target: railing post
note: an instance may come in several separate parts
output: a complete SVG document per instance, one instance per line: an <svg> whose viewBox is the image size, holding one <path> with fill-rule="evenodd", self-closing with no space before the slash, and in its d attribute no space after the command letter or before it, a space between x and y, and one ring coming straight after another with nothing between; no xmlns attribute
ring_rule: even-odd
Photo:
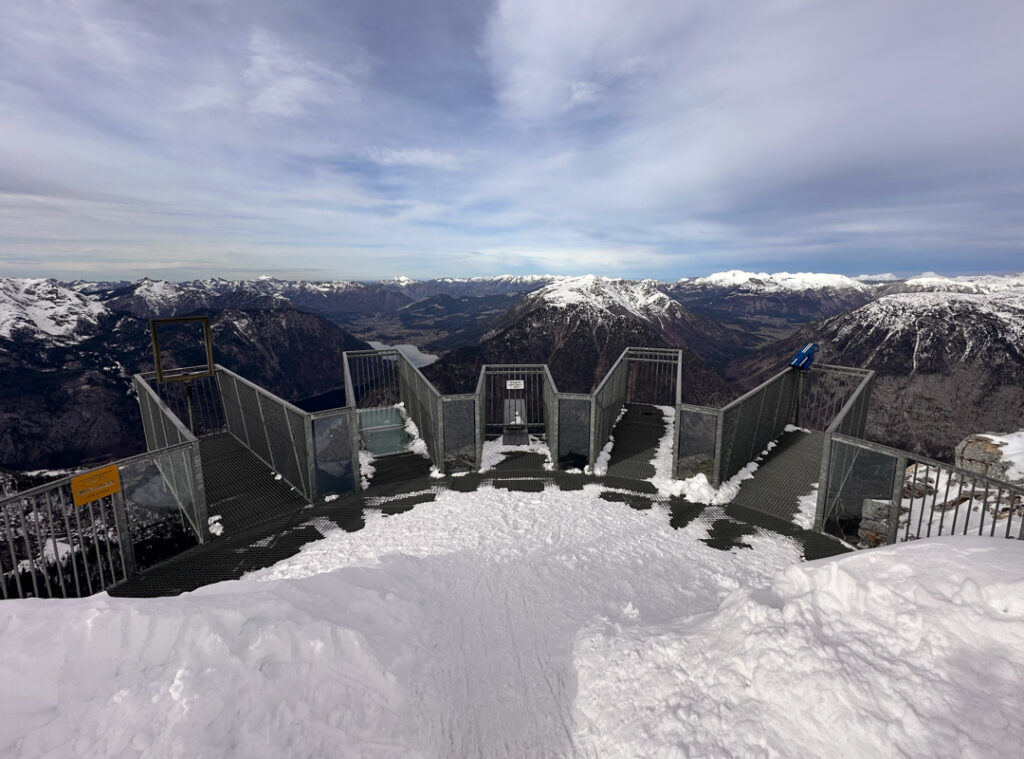
<svg viewBox="0 0 1024 759"><path fill-rule="evenodd" d="M821 466L819 474L818 493L814 522L814 530L818 532L824 532L825 511L829 486L829 475L832 453L832 434L826 432L823 437Z"/></svg>
<svg viewBox="0 0 1024 759"><path fill-rule="evenodd" d="M134 547L127 518L123 491L117 491L112 498L115 525L118 533L118 544L122 560L123 574L125 581L136 574L136 564L134 552Z"/></svg>
<svg viewBox="0 0 1024 759"><path fill-rule="evenodd" d="M893 544L897 541L899 520L907 465L907 456L897 456L892 490L886 536L887 545Z"/></svg>

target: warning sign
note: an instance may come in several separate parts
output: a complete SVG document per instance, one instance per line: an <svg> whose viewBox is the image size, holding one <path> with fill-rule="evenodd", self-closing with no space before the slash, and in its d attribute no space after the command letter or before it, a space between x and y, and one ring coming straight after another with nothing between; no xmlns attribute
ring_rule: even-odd
<svg viewBox="0 0 1024 759"><path fill-rule="evenodd" d="M511 379L506 381L506 390L525 390L525 380L521 379Z"/></svg>
<svg viewBox="0 0 1024 759"><path fill-rule="evenodd" d="M118 492L122 490L117 465L113 465L85 473L72 478L71 482L74 504L80 506Z"/></svg>

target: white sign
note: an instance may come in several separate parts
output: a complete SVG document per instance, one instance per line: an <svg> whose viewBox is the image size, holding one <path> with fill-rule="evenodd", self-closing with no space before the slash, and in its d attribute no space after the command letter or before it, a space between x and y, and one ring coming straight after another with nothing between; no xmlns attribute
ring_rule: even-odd
<svg viewBox="0 0 1024 759"><path fill-rule="evenodd" d="M506 380L506 390L525 390L525 380L521 379L516 379L512 380Z"/></svg>

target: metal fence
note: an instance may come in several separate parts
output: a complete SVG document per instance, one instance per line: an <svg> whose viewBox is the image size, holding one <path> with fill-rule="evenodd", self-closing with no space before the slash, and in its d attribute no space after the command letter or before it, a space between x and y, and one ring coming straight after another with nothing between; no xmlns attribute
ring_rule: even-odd
<svg viewBox="0 0 1024 759"><path fill-rule="evenodd" d="M0 500L0 592L3 598L59 598L80 597L103 591L133 576L136 572L172 556L197 543L194 532L183 522L183 515L194 512L195 477L190 443L183 443L116 462L122 490L76 507L72 497L71 476Z"/></svg>
<svg viewBox="0 0 1024 759"><path fill-rule="evenodd" d="M444 471L474 471L479 468L478 445L478 435L479 397L474 394L443 396Z"/></svg>
<svg viewBox="0 0 1024 759"><path fill-rule="evenodd" d="M721 409L719 415L713 483L717 485L728 480L754 459L773 440L779 437L787 425L793 422L799 379L797 369L788 368Z"/></svg>
<svg viewBox="0 0 1024 759"><path fill-rule="evenodd" d="M348 351L343 354L346 389L346 398L349 406L359 409L393 406L403 400L401 391L399 368L404 357L396 349Z"/></svg>
<svg viewBox="0 0 1024 759"><path fill-rule="evenodd" d="M218 365L215 370L227 424L227 430L289 484L311 501L316 495L309 473L312 448L310 414L268 392L257 385Z"/></svg>
<svg viewBox="0 0 1024 759"><path fill-rule="evenodd" d="M971 534L1024 539L1024 485L1009 483L903 451L835 432L828 440L826 454L828 466L821 485L816 529L837 533L844 519L859 520L860 538L865 545L886 544L942 535Z"/></svg>
<svg viewBox="0 0 1024 759"><path fill-rule="evenodd" d="M546 433L549 414L546 401L549 394L547 388L549 374L546 365L525 365L486 365L482 367L480 381L484 434L492 436L499 433L510 424L524 425L529 433L540 435Z"/></svg>
<svg viewBox="0 0 1024 759"><path fill-rule="evenodd" d="M710 482L714 477L715 464L718 450L717 441L717 432L721 410L687 404L678 404L676 408L676 443L675 474L678 479L686 479L702 473Z"/></svg>
<svg viewBox="0 0 1024 759"><path fill-rule="evenodd" d="M600 452L611 436L615 424L626 402L629 372L628 349L622 353L602 380L592 394L591 407L589 462L591 466L595 463Z"/></svg>
<svg viewBox="0 0 1024 759"><path fill-rule="evenodd" d="M164 400L160 393L149 382L156 374L146 374L133 376L133 383L137 394L148 451L153 452L184 444L188 445L190 461L189 494L176 493L177 502L181 505L183 516L200 542L208 540L207 504L202 474L201 453L198 439ZM178 488L183 481L172 473L166 479Z"/></svg>
<svg viewBox="0 0 1024 759"><path fill-rule="evenodd" d="M399 353L396 362L399 379L399 391L407 415L416 425L420 436L426 444L432 462L440 471L445 468L445 454L442 421L443 417L442 396L414 365L403 355Z"/></svg>
<svg viewBox="0 0 1024 759"><path fill-rule="evenodd" d="M844 408L853 396L864 399L863 408L858 407L858 411L848 424L865 418L870 395L862 387L866 377L869 382L874 373L870 370L824 364L816 364L809 370L800 374L799 404L795 416L794 424L815 431L825 431L834 424L837 418L845 418ZM862 435L863 427L861 423L860 430Z"/></svg>

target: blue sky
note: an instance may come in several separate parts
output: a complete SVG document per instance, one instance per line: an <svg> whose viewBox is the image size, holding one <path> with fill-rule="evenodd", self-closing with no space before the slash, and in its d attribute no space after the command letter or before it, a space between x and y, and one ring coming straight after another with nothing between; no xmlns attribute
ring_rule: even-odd
<svg viewBox="0 0 1024 759"><path fill-rule="evenodd" d="M722 270L941 273L1024 271L1024 3L1007 0L826 1L519 0L504 2L317 0L5 0L0 28L0 275L90 278L253 276L362 279L510 273L586 273L667 279Z"/></svg>

